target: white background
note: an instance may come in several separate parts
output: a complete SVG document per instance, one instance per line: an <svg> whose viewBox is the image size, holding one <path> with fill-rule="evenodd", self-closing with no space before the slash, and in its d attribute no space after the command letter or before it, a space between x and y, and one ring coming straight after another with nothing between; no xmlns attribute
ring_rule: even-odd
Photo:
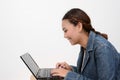
<svg viewBox="0 0 120 80"><path fill-rule="evenodd" d="M109 36L109 41L116 47L119 52L120 50L120 35L119 37L120 31L120 1L118 0L0 0L0 80L29 80L29 78L31 74L27 67L26 67L22 61L19 56L27 52L29 52L41 68L46 67L54 67L57 62L65 61L69 63L69 64L76 65L77 58L79 51L79 45L73 46L65 39L64 38L63 33L61 27L61 20L63 16L66 12L72 8L80 8L86 12L90 17L92 22L92 24L97 31L103 32L108 34Z"/></svg>

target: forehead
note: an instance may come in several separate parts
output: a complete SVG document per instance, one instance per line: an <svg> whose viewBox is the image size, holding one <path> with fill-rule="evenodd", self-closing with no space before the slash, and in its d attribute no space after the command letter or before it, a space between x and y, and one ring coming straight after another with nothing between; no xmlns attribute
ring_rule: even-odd
<svg viewBox="0 0 120 80"><path fill-rule="evenodd" d="M64 20L62 20L62 26L64 26L70 24L70 22L66 19Z"/></svg>
<svg viewBox="0 0 120 80"><path fill-rule="evenodd" d="M64 20L62 20L62 28L66 28L74 25L72 24L66 19Z"/></svg>

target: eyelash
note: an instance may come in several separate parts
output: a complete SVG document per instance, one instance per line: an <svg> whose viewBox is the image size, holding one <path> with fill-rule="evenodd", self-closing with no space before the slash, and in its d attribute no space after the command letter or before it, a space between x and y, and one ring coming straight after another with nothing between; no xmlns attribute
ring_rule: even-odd
<svg viewBox="0 0 120 80"><path fill-rule="evenodd" d="M65 34L67 31L68 30L64 30Z"/></svg>

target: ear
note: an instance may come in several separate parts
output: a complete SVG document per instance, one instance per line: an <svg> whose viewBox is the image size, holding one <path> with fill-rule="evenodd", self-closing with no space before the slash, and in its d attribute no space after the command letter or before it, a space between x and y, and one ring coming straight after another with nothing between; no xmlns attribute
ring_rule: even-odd
<svg viewBox="0 0 120 80"><path fill-rule="evenodd" d="M81 22L80 21L77 25L78 31L81 32L83 27L83 26Z"/></svg>

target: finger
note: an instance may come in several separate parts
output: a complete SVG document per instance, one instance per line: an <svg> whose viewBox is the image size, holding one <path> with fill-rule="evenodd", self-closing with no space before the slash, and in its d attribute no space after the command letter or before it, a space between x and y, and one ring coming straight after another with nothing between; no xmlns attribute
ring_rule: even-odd
<svg viewBox="0 0 120 80"><path fill-rule="evenodd" d="M62 62L64 63L61 63L60 68L62 68L66 69L67 65L66 62Z"/></svg>
<svg viewBox="0 0 120 80"><path fill-rule="evenodd" d="M59 75L58 70L59 69L55 69L51 70L51 75L54 76L58 76Z"/></svg>
<svg viewBox="0 0 120 80"><path fill-rule="evenodd" d="M64 66L64 62L60 62L62 63L57 63L56 66L56 68L62 68Z"/></svg>
<svg viewBox="0 0 120 80"><path fill-rule="evenodd" d="M52 75L50 76L58 76L60 75L56 72L54 72L50 74Z"/></svg>
<svg viewBox="0 0 120 80"><path fill-rule="evenodd" d="M52 69L51 72L51 74L56 74L58 70L56 69Z"/></svg>
<svg viewBox="0 0 120 80"><path fill-rule="evenodd" d="M59 68L61 64L62 63L57 63L56 66L56 68Z"/></svg>

